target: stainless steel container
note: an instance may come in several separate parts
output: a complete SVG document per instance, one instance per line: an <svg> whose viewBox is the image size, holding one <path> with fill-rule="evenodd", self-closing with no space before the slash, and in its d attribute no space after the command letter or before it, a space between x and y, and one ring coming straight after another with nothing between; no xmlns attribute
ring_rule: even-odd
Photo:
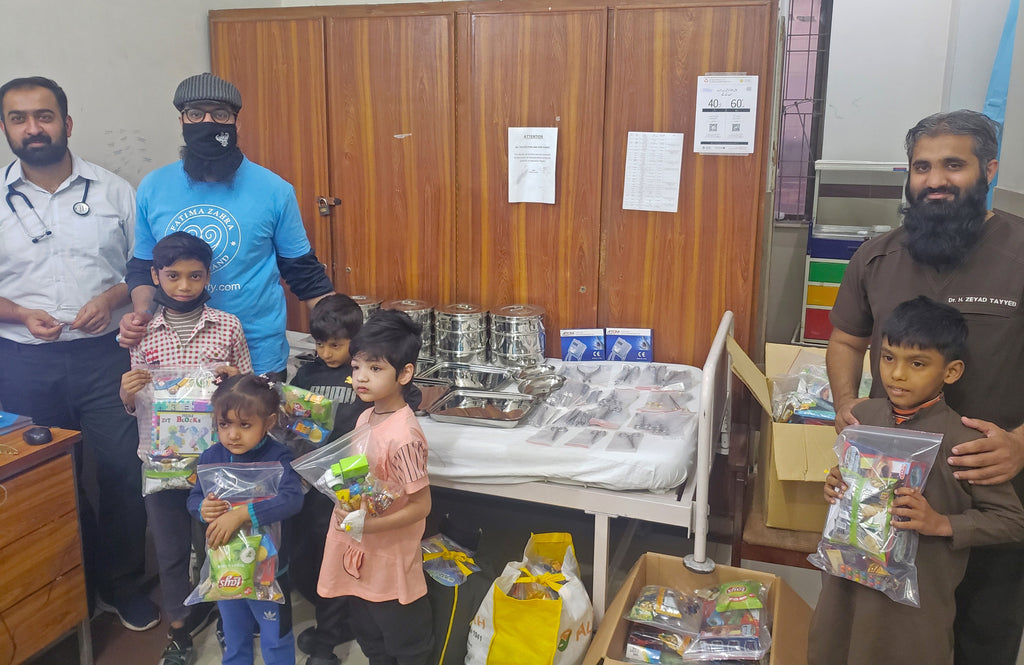
<svg viewBox="0 0 1024 665"><path fill-rule="evenodd" d="M468 303L454 303L438 308L435 313L434 327L435 331L434 341L435 355L441 360L464 362L486 362L487 356L488 322L488 311L480 305Z"/></svg>
<svg viewBox="0 0 1024 665"><path fill-rule="evenodd" d="M422 325L421 338L421 346L420 357L434 357L434 311L432 303L422 300L408 299L385 301L381 308L401 311L405 312L414 321Z"/></svg>
<svg viewBox="0 0 1024 665"><path fill-rule="evenodd" d="M449 351L439 348L435 349L435 357L437 361L474 364L487 364L488 360L488 351L486 347L478 350L464 351Z"/></svg>
<svg viewBox="0 0 1024 665"><path fill-rule="evenodd" d="M375 312L381 308L382 299L369 295L351 295L350 298L358 304L362 311L364 322Z"/></svg>
<svg viewBox="0 0 1024 665"><path fill-rule="evenodd" d="M491 319L489 345L491 362L497 365L509 367L520 367L534 365L543 362L546 342L543 321L545 310L541 306L526 304L506 305L491 313Z"/></svg>

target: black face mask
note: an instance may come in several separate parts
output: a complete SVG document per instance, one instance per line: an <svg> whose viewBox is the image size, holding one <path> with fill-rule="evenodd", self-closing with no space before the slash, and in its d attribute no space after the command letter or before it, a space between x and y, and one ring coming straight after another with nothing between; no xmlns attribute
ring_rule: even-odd
<svg viewBox="0 0 1024 665"><path fill-rule="evenodd" d="M202 306L210 299L210 295L207 289L203 289L199 296L189 301L179 301L172 298L165 293L161 288L157 287L153 300L158 304L179 313L189 313Z"/></svg>
<svg viewBox="0 0 1024 665"><path fill-rule="evenodd" d="M222 124L213 122L183 123L182 128L185 145L182 149L182 158L186 172L193 180L221 182L231 179L242 161L243 155L237 144L237 126L233 124Z"/></svg>

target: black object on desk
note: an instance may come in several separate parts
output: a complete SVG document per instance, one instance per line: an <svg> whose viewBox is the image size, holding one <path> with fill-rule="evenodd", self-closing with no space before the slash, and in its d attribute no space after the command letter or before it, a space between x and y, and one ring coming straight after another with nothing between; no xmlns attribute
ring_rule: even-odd
<svg viewBox="0 0 1024 665"><path fill-rule="evenodd" d="M48 443L53 440L52 434L49 428L40 426L35 426L27 429L22 435L25 442L30 445L40 445Z"/></svg>

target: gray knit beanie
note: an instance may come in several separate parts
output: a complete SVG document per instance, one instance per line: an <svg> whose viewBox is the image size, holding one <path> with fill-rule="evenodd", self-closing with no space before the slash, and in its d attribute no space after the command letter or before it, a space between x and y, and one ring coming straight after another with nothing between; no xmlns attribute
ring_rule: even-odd
<svg viewBox="0 0 1024 665"><path fill-rule="evenodd" d="M188 77L178 85L172 102L179 112L183 110L186 104L199 101L206 101L221 102L227 104L237 113L242 107L241 94L235 85L208 72Z"/></svg>

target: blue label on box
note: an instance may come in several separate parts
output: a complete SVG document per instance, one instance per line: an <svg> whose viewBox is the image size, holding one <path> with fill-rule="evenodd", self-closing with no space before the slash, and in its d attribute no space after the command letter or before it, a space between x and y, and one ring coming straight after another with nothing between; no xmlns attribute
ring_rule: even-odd
<svg viewBox="0 0 1024 665"><path fill-rule="evenodd" d="M562 360L569 361L588 361L605 359L605 341L604 330L600 328L592 329L567 329L561 330L561 338Z"/></svg>
<svg viewBox="0 0 1024 665"><path fill-rule="evenodd" d="M651 362L653 358L653 339L651 329L641 328L606 328L605 336L606 360L612 360L638 362Z"/></svg>

